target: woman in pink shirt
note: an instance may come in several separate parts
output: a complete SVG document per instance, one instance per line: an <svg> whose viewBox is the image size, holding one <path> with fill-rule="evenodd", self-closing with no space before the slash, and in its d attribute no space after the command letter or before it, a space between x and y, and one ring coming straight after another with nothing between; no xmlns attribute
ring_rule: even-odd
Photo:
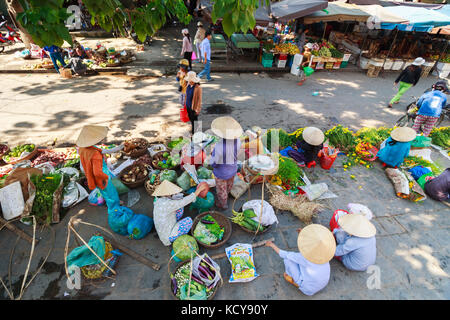
<svg viewBox="0 0 450 320"><path fill-rule="evenodd" d="M193 51L192 42L190 37L189 32L187 28L186 28L182 30L183 38L183 43L182 47L181 56L182 56L189 61L189 70L192 70L192 55Z"/></svg>

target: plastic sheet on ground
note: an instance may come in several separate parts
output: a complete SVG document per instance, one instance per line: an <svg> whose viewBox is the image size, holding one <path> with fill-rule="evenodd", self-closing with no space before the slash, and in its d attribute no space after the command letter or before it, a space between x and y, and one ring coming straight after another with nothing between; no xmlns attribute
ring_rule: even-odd
<svg viewBox="0 0 450 320"><path fill-rule="evenodd" d="M127 207L131 207L137 203L140 199L140 195L138 191L134 189L131 189L128 193Z"/></svg>

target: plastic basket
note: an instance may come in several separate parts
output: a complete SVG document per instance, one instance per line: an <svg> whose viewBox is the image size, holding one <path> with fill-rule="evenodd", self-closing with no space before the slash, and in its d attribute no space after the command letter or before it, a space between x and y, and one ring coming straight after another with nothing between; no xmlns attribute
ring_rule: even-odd
<svg viewBox="0 0 450 320"><path fill-rule="evenodd" d="M273 60L273 56L274 57L272 53L268 52L263 52L262 56L262 60Z"/></svg>
<svg viewBox="0 0 450 320"><path fill-rule="evenodd" d="M266 68L271 68L273 64L273 59L271 60L267 60L263 59L262 62L263 67Z"/></svg>
<svg viewBox="0 0 450 320"><path fill-rule="evenodd" d="M348 61L344 61L340 64L340 68L344 68L347 67L348 63Z"/></svg>
<svg viewBox="0 0 450 320"><path fill-rule="evenodd" d="M328 170L331 168L337 156L338 152L333 153L335 154L328 155L328 148L326 147L324 148L319 153L319 159L320 165L323 169Z"/></svg>

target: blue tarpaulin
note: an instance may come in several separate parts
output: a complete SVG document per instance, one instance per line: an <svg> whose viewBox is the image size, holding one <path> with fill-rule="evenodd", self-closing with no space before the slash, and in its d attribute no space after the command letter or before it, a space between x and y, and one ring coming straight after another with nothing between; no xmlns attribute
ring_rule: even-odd
<svg viewBox="0 0 450 320"><path fill-rule="evenodd" d="M439 12L441 10L432 10L420 7L402 6L394 6L390 7L384 7L392 13L408 20L409 24L382 23L380 28L391 30L397 27L398 30L403 31L410 31L429 32L433 27L440 26L444 26L450 24L450 16Z"/></svg>

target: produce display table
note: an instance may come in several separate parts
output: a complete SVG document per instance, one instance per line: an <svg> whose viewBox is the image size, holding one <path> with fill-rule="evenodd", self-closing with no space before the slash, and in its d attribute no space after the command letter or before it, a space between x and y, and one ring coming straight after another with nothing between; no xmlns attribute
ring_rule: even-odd
<svg viewBox="0 0 450 320"><path fill-rule="evenodd" d="M222 34L213 34L211 39L210 41L211 53L212 57L217 58L226 58L228 63L228 56L227 43Z"/></svg>
<svg viewBox="0 0 450 320"><path fill-rule="evenodd" d="M260 41L252 34L232 34L231 39L230 37L231 41L232 49L233 49L237 51L241 54L243 55L244 53L243 49L259 49L260 47Z"/></svg>

